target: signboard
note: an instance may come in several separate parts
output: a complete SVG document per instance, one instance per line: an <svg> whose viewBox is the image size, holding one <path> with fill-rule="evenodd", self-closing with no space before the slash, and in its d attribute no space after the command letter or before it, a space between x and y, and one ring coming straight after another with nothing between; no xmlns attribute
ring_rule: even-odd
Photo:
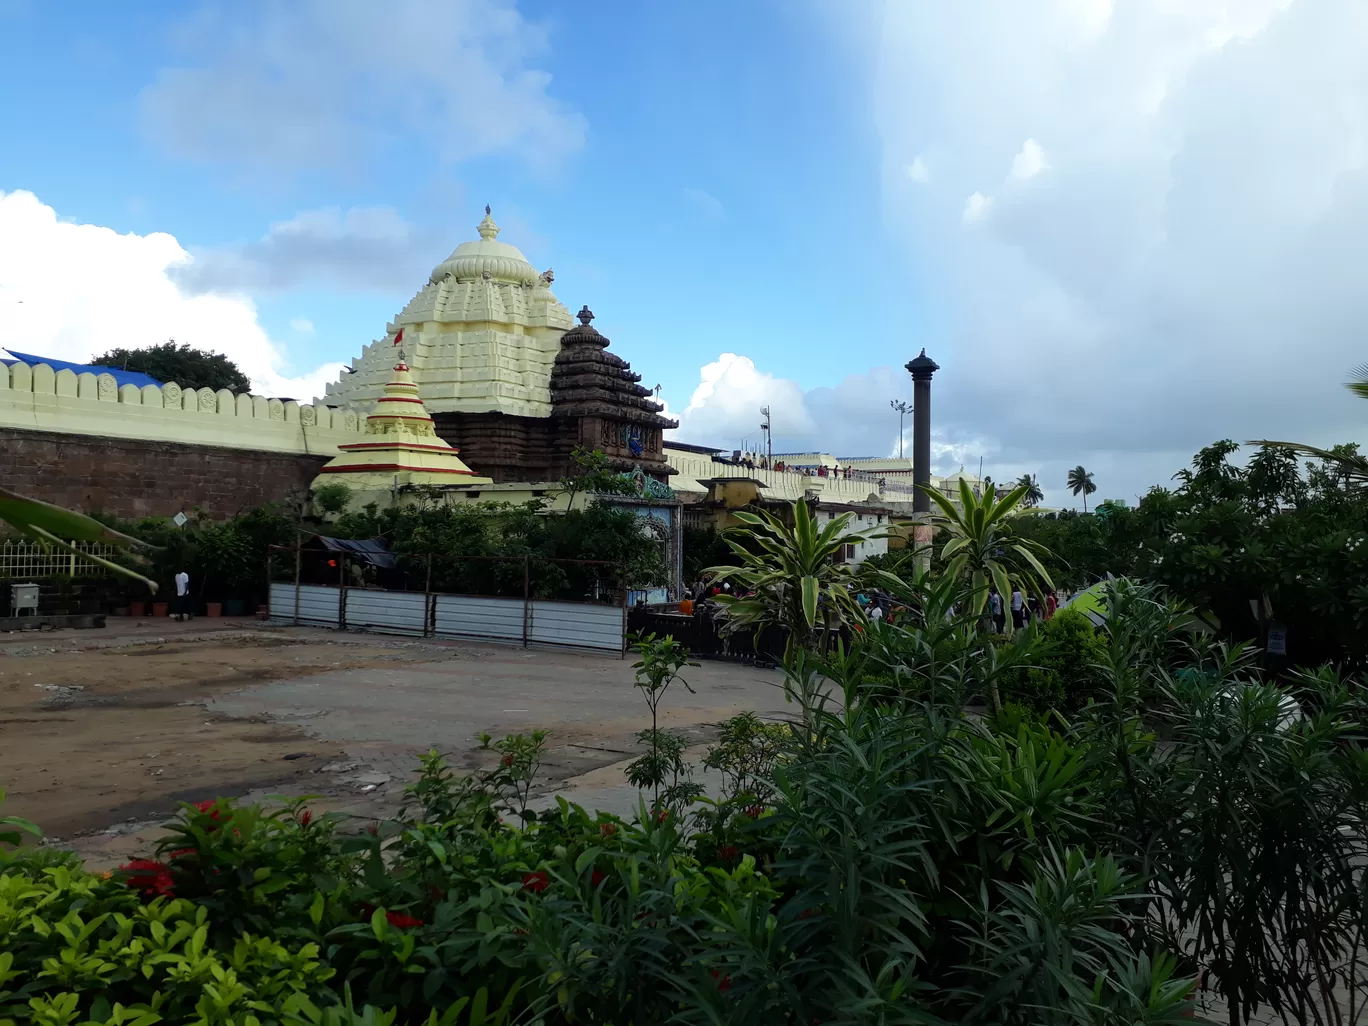
<svg viewBox="0 0 1368 1026"><path fill-rule="evenodd" d="M184 526L188 522L188 518L184 512L178 512L172 519L174 524L179 528Z"/></svg>
<svg viewBox="0 0 1368 1026"><path fill-rule="evenodd" d="M1287 651L1286 645L1287 633L1285 626L1280 624L1272 624L1268 626L1266 646L1267 654L1285 656Z"/></svg>

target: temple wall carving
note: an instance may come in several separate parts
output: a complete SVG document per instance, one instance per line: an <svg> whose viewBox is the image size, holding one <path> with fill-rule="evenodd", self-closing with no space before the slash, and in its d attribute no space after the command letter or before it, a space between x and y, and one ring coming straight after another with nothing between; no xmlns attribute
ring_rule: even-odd
<svg viewBox="0 0 1368 1026"><path fill-rule="evenodd" d="M312 405L212 389L188 390L176 384L118 387L113 376L52 369L49 365L0 364L0 428L164 442L175 442L265 452L330 457L338 453L337 445L359 440L362 427L355 410Z"/></svg>

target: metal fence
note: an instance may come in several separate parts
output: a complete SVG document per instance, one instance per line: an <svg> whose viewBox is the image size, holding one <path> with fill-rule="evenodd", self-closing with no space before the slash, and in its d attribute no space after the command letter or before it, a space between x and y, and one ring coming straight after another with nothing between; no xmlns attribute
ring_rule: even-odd
<svg viewBox="0 0 1368 1026"><path fill-rule="evenodd" d="M79 554L62 551L39 542L22 540L0 542L0 579L33 579L63 577L105 577L109 571L103 566L84 556L88 554L108 559L115 555L114 546L97 543L73 542Z"/></svg>
<svg viewBox="0 0 1368 1026"><path fill-rule="evenodd" d="M603 561L543 559L536 557L406 555L381 557L382 565L365 555L333 550L274 548L270 556L270 613L272 621L392 634L625 652L627 591L618 584L619 567ZM583 597L565 598L566 589Z"/></svg>

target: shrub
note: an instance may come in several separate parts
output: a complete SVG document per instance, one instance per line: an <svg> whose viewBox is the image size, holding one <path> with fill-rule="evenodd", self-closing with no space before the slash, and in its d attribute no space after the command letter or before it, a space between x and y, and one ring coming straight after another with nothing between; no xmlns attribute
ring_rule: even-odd
<svg viewBox="0 0 1368 1026"><path fill-rule="evenodd" d="M1077 610L1063 609L1039 628L1040 638L1030 665L1013 669L1002 686L1003 701L1017 703L1038 714L1053 709L1076 709L1085 704L1096 692L1102 680L1099 665L1105 657L1106 647L1090 620Z"/></svg>

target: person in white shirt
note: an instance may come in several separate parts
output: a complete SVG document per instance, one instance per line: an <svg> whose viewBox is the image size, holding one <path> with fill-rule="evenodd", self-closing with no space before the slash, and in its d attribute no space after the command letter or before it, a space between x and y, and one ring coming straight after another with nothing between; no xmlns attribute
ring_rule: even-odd
<svg viewBox="0 0 1368 1026"><path fill-rule="evenodd" d="M176 587L176 619L182 621L190 618L189 574L184 570L180 570L175 575L174 579Z"/></svg>
<svg viewBox="0 0 1368 1026"><path fill-rule="evenodd" d="M1010 600L1010 605L1014 629L1020 629L1024 626L1025 610L1024 596L1019 587L1014 587L1011 593Z"/></svg>
<svg viewBox="0 0 1368 1026"><path fill-rule="evenodd" d="M880 605L876 603L872 603L867 614L871 622L877 623L881 621L883 616L883 611Z"/></svg>

